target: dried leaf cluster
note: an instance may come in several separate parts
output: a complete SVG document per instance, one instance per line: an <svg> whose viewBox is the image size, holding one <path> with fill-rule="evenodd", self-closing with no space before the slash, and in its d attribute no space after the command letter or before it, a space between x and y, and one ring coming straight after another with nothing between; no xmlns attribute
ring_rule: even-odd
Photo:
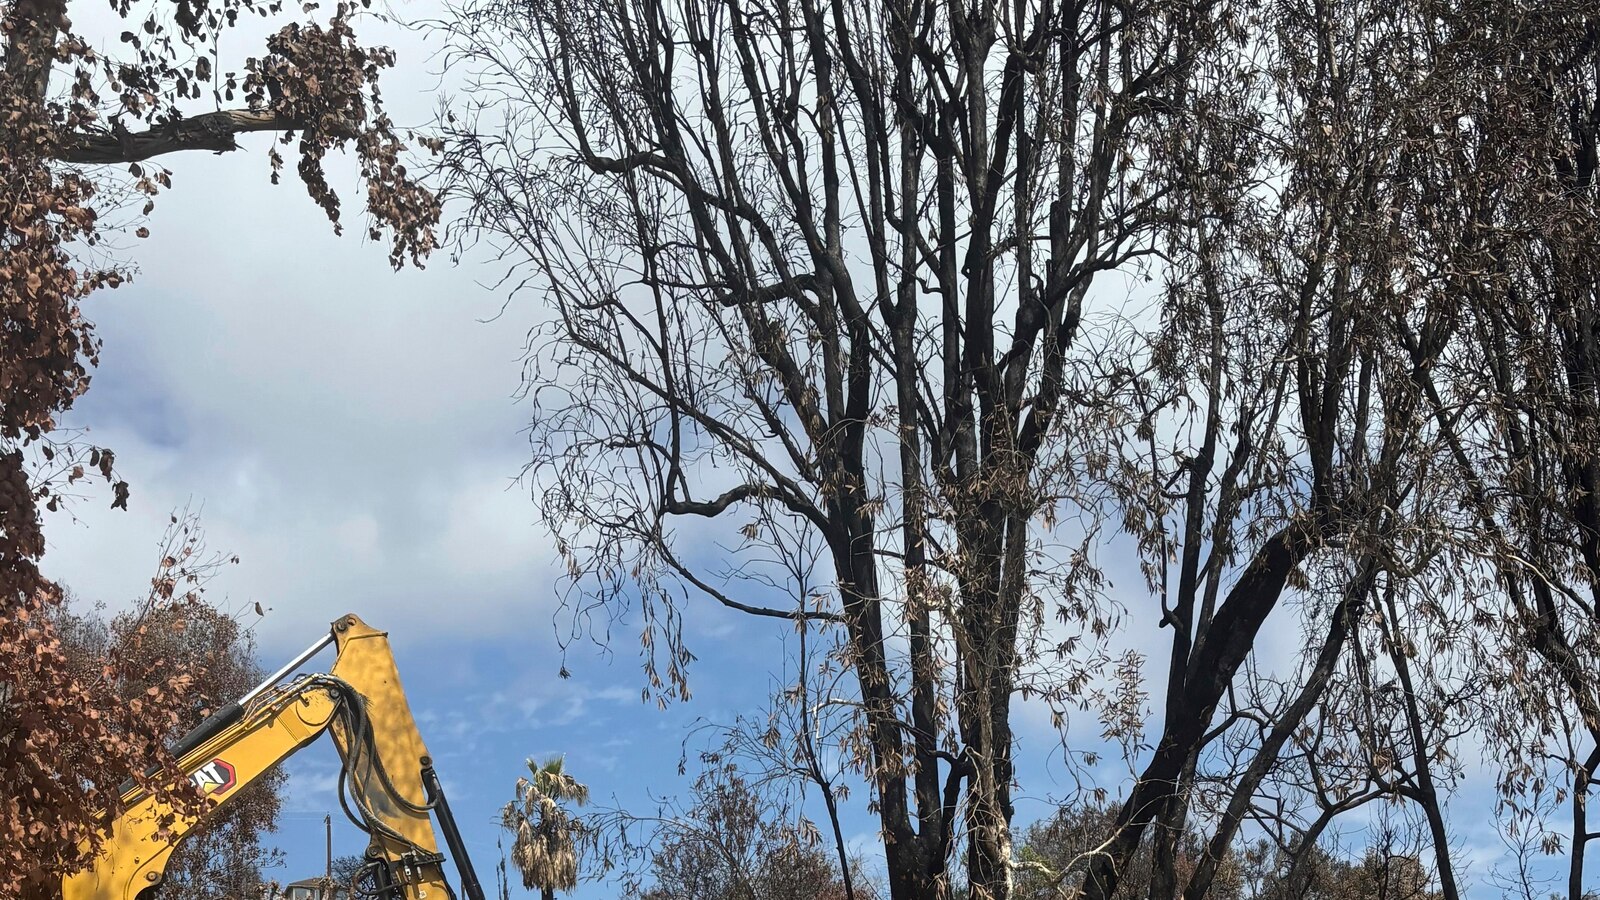
<svg viewBox="0 0 1600 900"><path fill-rule="evenodd" d="M588 788L565 771L563 758L556 757L542 764L528 759L529 776L519 779L516 786L516 799L502 809L502 824L513 836L512 860L521 874L524 888L538 888L546 898L552 897L555 891L568 891L576 887L578 876L578 841L583 827L570 816L564 804L584 805L588 800Z"/></svg>

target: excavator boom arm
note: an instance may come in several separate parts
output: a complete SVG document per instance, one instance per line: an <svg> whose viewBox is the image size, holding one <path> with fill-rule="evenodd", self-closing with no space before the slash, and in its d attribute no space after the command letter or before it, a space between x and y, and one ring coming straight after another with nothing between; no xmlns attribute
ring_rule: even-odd
<svg viewBox="0 0 1600 900"><path fill-rule="evenodd" d="M351 798L345 812L370 836L367 856L381 900L452 900L430 813L436 813L459 870L467 900L484 899L411 712L385 633L373 629L352 614L334 621L329 635L242 699L214 715L173 747L179 767L212 806L196 815L178 810L154 796L125 790L123 811L108 823L106 839L88 868L63 880L61 900L138 900L141 893L159 884L175 845L251 782L325 732L330 732L343 762L340 799ZM339 651L329 674L308 676L278 688L275 684L332 641Z"/></svg>

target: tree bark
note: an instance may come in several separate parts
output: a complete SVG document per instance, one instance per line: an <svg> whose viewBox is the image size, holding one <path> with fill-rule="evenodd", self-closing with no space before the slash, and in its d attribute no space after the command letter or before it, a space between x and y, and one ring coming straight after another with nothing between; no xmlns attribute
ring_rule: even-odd
<svg viewBox="0 0 1600 900"><path fill-rule="evenodd" d="M4 77L13 82L18 90L38 103L43 103L47 96L56 38L66 21L66 6L64 0L18 0L7 20L15 25L15 32L10 35L6 49Z"/></svg>
<svg viewBox="0 0 1600 900"><path fill-rule="evenodd" d="M1225 812L1184 892L1185 900L1200 900L1208 894L1220 863L1225 858L1257 788L1275 763L1282 748L1320 698L1330 679L1352 626L1371 588L1375 572L1369 559L1367 572L1363 573L1336 611L1313 668L1299 694L1279 718L1236 786Z"/></svg>
<svg viewBox="0 0 1600 900"><path fill-rule="evenodd" d="M1168 721L1153 756L1118 815L1113 836L1106 850L1092 861L1084 885L1084 900L1110 900L1140 842L1144 831L1175 795L1184 764L1203 737L1223 692L1253 647L1257 632L1280 597L1288 575L1312 550L1320 530L1313 523L1302 520L1285 526L1265 542L1218 611L1209 638L1198 646L1189 670L1182 715Z"/></svg>
<svg viewBox="0 0 1600 900"><path fill-rule="evenodd" d="M235 139L238 134L265 131L288 131L299 127L296 123L270 111L237 109L206 113L138 132L79 133L65 137L56 156L64 162L88 164L110 164L134 162L169 153L192 150L208 150L219 153L239 149Z"/></svg>
<svg viewBox="0 0 1600 900"><path fill-rule="evenodd" d="M1399 630L1400 619L1391 588L1384 593L1384 604L1389 619L1383 635L1401 687L1408 732L1412 743L1416 787L1406 792L1423 808L1434 846L1437 873L1444 900L1460 900L1449 851L1447 831L1436 785L1432 777L1431 763L1406 647L1402 645Z"/></svg>

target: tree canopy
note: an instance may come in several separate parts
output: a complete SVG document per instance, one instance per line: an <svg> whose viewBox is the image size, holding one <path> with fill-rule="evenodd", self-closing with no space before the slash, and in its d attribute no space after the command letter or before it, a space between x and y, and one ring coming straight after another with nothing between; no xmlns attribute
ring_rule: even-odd
<svg viewBox="0 0 1600 900"><path fill-rule="evenodd" d="M1099 784L1081 747L1082 779L1119 800L1081 864L1083 897L1108 900L1146 852L1151 897L1207 897L1240 843L1264 832L1290 856L1311 854L1336 821L1381 800L1414 808L1429 838L1418 859L1449 900L1461 896L1444 804L1467 746L1491 746L1509 835L1551 826L1570 847L1569 897L1582 896L1590 775L1600 757L1594 628L1600 603L1596 230L1600 18L1588 3L1385 2L769 0L471 0L446 29L457 62L476 78L446 121L445 190L463 203L459 237L491 245L554 317L529 338L534 496L570 569L568 604L578 625L641 615L646 676L660 700L689 695L688 620L707 602L795 629L799 658L771 739L831 815L853 776L869 785L894 899L1014 894L1015 702L1047 703L1059 724L1095 716L1133 777ZM1152 659L1110 651L1107 635L1130 625L1161 637ZM1300 645L1289 665L1267 655L1287 634Z"/></svg>

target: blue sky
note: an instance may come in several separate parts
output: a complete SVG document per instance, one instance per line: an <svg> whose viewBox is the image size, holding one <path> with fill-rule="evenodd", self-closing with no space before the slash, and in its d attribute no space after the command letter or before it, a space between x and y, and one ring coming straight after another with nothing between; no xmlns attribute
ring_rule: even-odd
<svg viewBox="0 0 1600 900"><path fill-rule="evenodd" d="M109 496L92 496L49 523L48 571L84 597L116 606L142 593L168 513L186 505L201 509L212 547L242 559L217 580L213 596L236 610L257 602L271 610L256 628L264 665L271 668L315 639L335 616L352 611L390 633L414 707L484 880L493 878L497 817L528 757L562 753L599 801L642 810L689 787L676 771L686 740L691 755L709 739L694 728L760 710L780 674L789 627L701 603L689 619L693 699L662 711L642 700L635 624L618 625L612 653L581 641L563 658L556 641L558 568L520 475L529 410L517 401L524 335L541 315L531 298L511 303L485 286L500 274L493 266L437 260L424 272L391 273L384 248L362 240L358 226L339 239L292 178L270 187L262 136L238 154L174 157L175 186L160 199L149 240L127 242L140 274L129 287L96 295L86 307L106 343L92 389L67 421L118 452L118 468L133 487L128 512L108 511ZM323 815L335 817L335 853L358 853L364 844L340 815L333 788L338 759L324 743L295 757L279 842L290 863L275 875L286 882L321 871ZM1020 824L1042 815L1073 786L1057 756L1057 736L1040 709L1019 709ZM417 37L390 30L381 37L401 50L401 64L384 91L401 122L424 122L442 84ZM1463 859L1481 897L1488 864L1501 849L1492 829L1486 777L1451 801ZM847 828L858 847L874 846L862 788L847 806ZM342 161L337 176L353 208L359 199L352 168ZM1289 655L1294 623L1279 622L1282 644L1267 654ZM1157 647L1155 632L1119 638L1127 646ZM1161 666L1146 663L1150 692L1159 694ZM1079 717L1082 740L1099 730L1090 717ZM611 896L603 886L588 886L579 897Z"/></svg>

